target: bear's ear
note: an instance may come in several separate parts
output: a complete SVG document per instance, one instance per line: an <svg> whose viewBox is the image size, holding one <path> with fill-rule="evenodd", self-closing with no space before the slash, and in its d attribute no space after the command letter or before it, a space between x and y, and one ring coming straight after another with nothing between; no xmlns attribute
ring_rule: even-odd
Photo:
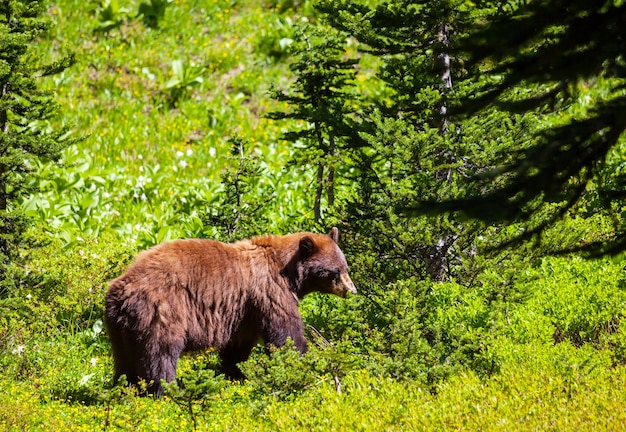
<svg viewBox="0 0 626 432"><path fill-rule="evenodd" d="M330 232L329 237L336 243L338 243L339 239L339 231L337 227L333 227Z"/></svg>
<svg viewBox="0 0 626 432"><path fill-rule="evenodd" d="M299 248L300 252L304 257L308 257L312 255L315 251L316 247L314 242L312 238L310 236L306 235L300 239Z"/></svg>

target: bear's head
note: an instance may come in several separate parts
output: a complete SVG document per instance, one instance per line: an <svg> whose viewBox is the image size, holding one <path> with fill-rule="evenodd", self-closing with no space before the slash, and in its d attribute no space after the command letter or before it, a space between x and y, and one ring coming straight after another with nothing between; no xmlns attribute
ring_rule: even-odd
<svg viewBox="0 0 626 432"><path fill-rule="evenodd" d="M348 273L348 266L344 255L338 246L339 233L337 228L333 227L329 235L304 233L299 241L298 252L298 271L301 283L298 294L300 298L311 292L318 292L334 294L344 298L348 292L356 294L357 290Z"/></svg>

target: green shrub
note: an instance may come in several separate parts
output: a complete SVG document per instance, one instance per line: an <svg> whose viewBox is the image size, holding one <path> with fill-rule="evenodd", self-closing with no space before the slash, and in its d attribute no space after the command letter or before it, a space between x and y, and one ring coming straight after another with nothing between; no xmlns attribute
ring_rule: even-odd
<svg viewBox="0 0 626 432"><path fill-rule="evenodd" d="M323 345L311 344L307 353L301 356L299 352L295 350L290 340L286 346L279 349L271 348L269 355L263 355L259 352L241 365L242 371L246 377L246 384L252 388L252 393L257 395L261 401L264 396L271 396L279 400L293 400L305 391L315 391L321 385L325 383L332 383L339 394L342 390L342 379L355 365L351 347L347 343L332 344L323 339ZM317 336L317 342L320 343L320 336Z"/></svg>
<svg viewBox="0 0 626 432"><path fill-rule="evenodd" d="M439 283L414 279L398 281L383 289L371 290L356 274L355 283L359 293L347 301L326 296L312 296L301 303L301 309L305 322L330 341L348 344L356 366L370 370L374 374L405 380L416 380L422 384L434 385L453 374L470 367L482 375L487 375L496 371L498 362L493 351L489 347L496 315L489 307L481 293L454 283Z"/></svg>
<svg viewBox="0 0 626 432"><path fill-rule="evenodd" d="M16 288L0 301L0 311L4 312L0 321L0 361L17 376L26 374L37 376L46 375L48 367L54 367L55 361L87 361L94 355L108 354L108 344L103 342L102 321L104 310L104 296L109 280L120 275L135 251L115 236L102 236L97 239L85 239L83 244L63 249L59 240L53 241L44 246L36 247L29 251L28 264L23 267L14 267L13 277L17 281ZM57 358L58 352L50 347L57 345L59 337L70 339L62 343L71 346L62 351L66 357ZM31 236L45 236L40 233L32 232Z"/></svg>
<svg viewBox="0 0 626 432"><path fill-rule="evenodd" d="M548 334L554 343L568 341L576 346L590 344L598 348L606 348L620 328L626 305L626 293L624 289L624 274L621 263L614 263L606 259L589 261L578 258L546 258L537 269L529 271L528 277L534 280L528 284L534 295L529 301L512 311L510 319L511 325L506 331L515 341L526 342L538 339L548 343Z"/></svg>

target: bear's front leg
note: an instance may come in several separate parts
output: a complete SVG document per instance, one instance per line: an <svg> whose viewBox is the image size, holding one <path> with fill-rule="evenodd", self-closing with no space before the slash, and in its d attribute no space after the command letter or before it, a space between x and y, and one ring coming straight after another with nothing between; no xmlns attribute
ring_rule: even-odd
<svg viewBox="0 0 626 432"><path fill-rule="evenodd" d="M298 313L298 317L288 317L280 319L268 320L265 324L263 333L263 337L266 347L274 346L277 347L281 347L285 345L288 338L292 339L295 346L302 355L308 351L308 344L304 336L304 325Z"/></svg>
<svg viewBox="0 0 626 432"><path fill-rule="evenodd" d="M246 341L232 342L218 352L221 360L221 371L228 379L235 380L243 380L245 377L239 368L237 364L246 360L247 360L255 344L255 340Z"/></svg>

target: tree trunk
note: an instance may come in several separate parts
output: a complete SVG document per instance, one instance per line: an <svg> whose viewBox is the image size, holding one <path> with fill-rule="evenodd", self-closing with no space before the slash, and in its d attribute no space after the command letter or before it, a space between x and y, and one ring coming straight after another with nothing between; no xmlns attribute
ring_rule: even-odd
<svg viewBox="0 0 626 432"><path fill-rule="evenodd" d="M5 166L0 164L0 214L5 211L7 210L6 184L5 178L7 174Z"/></svg>
<svg viewBox="0 0 626 432"><path fill-rule="evenodd" d="M7 167L3 164L0 164L0 212L7 210L6 183L6 177L8 173L6 171ZM6 135L8 132L8 115L6 109L2 109L0 112L0 130L3 135L3 139L6 139ZM3 100L8 92L8 84L4 83L2 87L1 95ZM5 156L5 151L4 146L0 146L0 156Z"/></svg>
<svg viewBox="0 0 626 432"><path fill-rule="evenodd" d="M6 234L6 219L5 221L7 206L7 187L6 178L8 174L7 172L7 168L4 164L0 164L0 234ZM8 131L8 120L7 111L4 109L0 111L0 131L3 135L0 139L0 141L4 140ZM4 259L7 254L7 241L3 235L0 239L0 256L2 256L3 260L2 264L5 264ZM2 88L2 98L7 94L7 84L5 83ZM4 150L0 149L2 152L0 155L4 156Z"/></svg>
<svg viewBox="0 0 626 432"><path fill-rule="evenodd" d="M450 47L449 27L445 24L440 24L438 32L438 40L444 49L437 55L436 60L439 69L442 86L440 93L441 99L441 104L439 108L441 119L439 130L441 136L445 136L448 132L449 120L447 114L447 95L452 86L451 58L445 49ZM428 256L426 260L426 272L434 281L445 281L450 275L450 262L454 257L449 257L449 251L452 246L458 237L448 232L440 237L437 244L433 245L428 248ZM449 167L446 171L436 173L436 177L450 181L452 172ZM442 157L453 161L456 157L452 154L443 154Z"/></svg>
<svg viewBox="0 0 626 432"><path fill-rule="evenodd" d="M324 166L321 162L318 164L317 179L317 186L315 199L314 206L314 219L316 222L320 220L321 216L321 200L323 192L324 180L323 182Z"/></svg>
<svg viewBox="0 0 626 432"><path fill-rule="evenodd" d="M447 103L446 98L447 91L452 88L452 83L451 62L450 55L446 52L438 53L437 60L440 70L440 76L443 83L443 89L441 93L442 98L442 102L439 110L441 117L440 132L443 137L446 134L448 130ZM449 48L450 44L449 29L446 24L441 24L439 28L438 37L439 42L446 48Z"/></svg>
<svg viewBox="0 0 626 432"><path fill-rule="evenodd" d="M318 164L317 177L317 183L315 200L314 205L314 219L317 223L321 218L321 201L324 188L324 162L320 161ZM324 139L320 123L316 121L315 124L315 130L319 148L324 148Z"/></svg>
<svg viewBox="0 0 626 432"><path fill-rule="evenodd" d="M327 192L328 206L330 207L334 205L334 158L336 151L336 147L335 138L332 132L329 137L330 145L329 155L331 159L331 164L329 165L327 178L326 179Z"/></svg>

